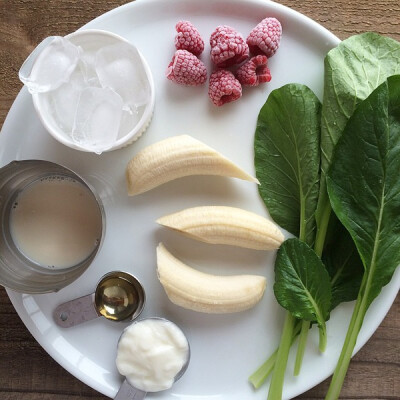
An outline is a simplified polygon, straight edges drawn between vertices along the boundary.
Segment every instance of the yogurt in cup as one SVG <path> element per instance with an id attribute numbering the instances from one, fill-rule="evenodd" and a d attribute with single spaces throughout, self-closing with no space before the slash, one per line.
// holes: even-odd
<path id="1" fill-rule="evenodd" d="M 190 359 L 190 348 L 189 343 L 185 335 L 179 327 L 169 320 L 158 317 L 153 317 L 134 322 L 124 330 L 118 342 L 116 364 L 118 370 L 125 378 L 114 400 L 143 400 L 148 392 L 156 392 L 169 389 L 186 372 Z"/>

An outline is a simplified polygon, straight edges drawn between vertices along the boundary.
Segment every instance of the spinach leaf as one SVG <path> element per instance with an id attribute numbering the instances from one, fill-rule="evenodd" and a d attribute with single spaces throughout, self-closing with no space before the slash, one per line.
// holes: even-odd
<path id="1" fill-rule="evenodd" d="M 390 280 L 400 261 L 400 182 L 399 178 L 400 164 L 400 76 L 393 76 L 383 83 L 364 101 L 358 107 L 348 122 L 342 136 L 337 143 L 330 170 L 327 176 L 327 188 L 333 210 L 353 238 L 364 265 L 365 271 L 358 296 L 342 350 L 325 400 L 333 400 L 338 398 L 366 311 L 371 303 Z"/>
<path id="2" fill-rule="evenodd" d="M 369 96 L 371 92 L 381 84 L 390 76 L 400 73 L 400 43 L 392 39 L 370 32 L 353 36 L 342 42 L 328 53 L 325 59 L 325 69 L 324 92 L 322 111 L 321 134 L 322 161 L 321 165 L 323 174 L 326 174 L 331 162 L 334 147 L 339 139 L 348 120 L 360 102 Z"/>
<path id="3" fill-rule="evenodd" d="M 321 105 L 319 100 L 308 87 L 298 84 L 289 84 L 272 92 L 259 114 L 255 136 L 255 162 L 256 174 L 260 182 L 259 191 L 272 217 L 276 222 L 301 240 L 311 245 L 314 243 L 316 227 L 315 218 L 319 189 L 320 159 L 320 123 Z M 290 347 L 293 341 L 295 328 L 300 326 L 291 313 L 287 312 L 280 345 L 277 351 L 276 362 L 271 382 L 268 399 L 276 399 L 281 397 L 285 371 Z M 310 325 L 309 321 L 302 321 L 300 331 L 300 338 L 295 366 L 295 375 L 299 373 Z M 326 337 L 324 315 L 320 315 L 318 306 L 314 314 L 320 317 L 309 317 L 320 322 L 320 349 L 325 349 Z M 267 361 L 256 373 L 257 385 L 260 385 L 260 375 L 263 381 L 270 371 L 271 362 Z M 320 262 L 327 277 L 329 286 L 329 276 Z M 285 284 L 290 287 L 290 281 Z"/>
<path id="4" fill-rule="evenodd" d="M 289 84 L 273 91 L 259 113 L 255 137 L 255 161 L 256 175 L 260 182 L 259 192 L 266 205 L 271 216 L 278 224 L 291 233 L 310 244 L 314 242 L 315 230 L 315 221 L 314 216 L 318 198 L 320 157 L 319 143 L 320 131 L 320 113 L 321 105 L 317 97 L 308 87 L 298 84 Z"/>
<path id="5" fill-rule="evenodd" d="M 326 175 L 330 166 L 335 145 L 340 137 L 347 122 L 360 102 L 369 96 L 372 91 L 390 76 L 400 73 L 400 43 L 392 39 L 370 32 L 353 36 L 343 41 L 328 53 L 325 59 L 324 93 L 322 110 L 321 131 L 321 173 L 320 194 L 316 216 L 319 233 L 318 242 L 322 246 L 330 215 L 330 207 L 326 189 Z"/>
<path id="6" fill-rule="evenodd" d="M 325 247 L 322 256 L 322 260 L 330 276 L 331 281 L 332 293 L 331 310 L 341 303 L 344 302 L 356 300 L 359 290 L 364 271 L 363 265 L 355 245 L 350 235 L 341 223 L 337 219 L 334 215 L 331 219 L 331 224 L 336 225 L 329 230 L 333 236 L 331 241 L 327 236 Z"/>
<path id="7" fill-rule="evenodd" d="M 369 280 L 370 290 L 368 305 L 378 295 L 382 287 L 388 283 L 395 269 L 400 262 L 400 182 L 399 178 L 400 160 L 400 75 L 387 80 L 362 103 L 349 121 L 337 146 L 327 181 L 329 194 L 333 210 L 350 233 L 362 258 L 367 275 L 372 274 Z"/>
<path id="8" fill-rule="evenodd" d="M 296 238 L 286 240 L 278 251 L 275 266 L 275 276 L 274 293 L 280 305 L 286 309 L 297 318 L 317 323 L 325 336 L 325 321 L 328 319 L 331 306 L 331 290 L 330 277 L 318 255 L 305 243 Z"/>

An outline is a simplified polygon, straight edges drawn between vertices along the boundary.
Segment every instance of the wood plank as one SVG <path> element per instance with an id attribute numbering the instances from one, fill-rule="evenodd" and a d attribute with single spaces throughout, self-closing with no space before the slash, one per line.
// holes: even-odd
<path id="1" fill-rule="evenodd" d="M 398 0 L 356 1 L 351 1 L 333 0 L 329 1 L 319 0 L 306 0 L 301 2 L 294 0 L 280 0 L 279 3 L 290 7 L 310 17 L 337 35 L 340 39 L 344 39 L 351 35 L 368 31 L 375 31 L 390 36 L 396 40 L 400 40 L 400 23 L 399 19 L 400 11 L 400 4 Z"/>

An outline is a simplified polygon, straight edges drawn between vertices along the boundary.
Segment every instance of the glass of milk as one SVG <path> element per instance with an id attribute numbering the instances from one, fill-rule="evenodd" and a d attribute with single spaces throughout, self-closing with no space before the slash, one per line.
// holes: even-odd
<path id="1" fill-rule="evenodd" d="M 14 161 L 0 169 L 0 209 L 1 217 L 0 252 L 0 284 L 4 286 L 23 293 L 44 293 L 57 291 L 77 279 L 89 266 L 100 249 L 105 227 L 105 215 L 101 201 L 91 187 L 80 177 L 72 171 L 60 165 L 46 161 L 36 160 Z"/>

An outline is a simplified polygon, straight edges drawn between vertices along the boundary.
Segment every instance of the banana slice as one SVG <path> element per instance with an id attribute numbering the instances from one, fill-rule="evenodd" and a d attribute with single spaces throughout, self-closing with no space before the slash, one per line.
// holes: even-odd
<path id="1" fill-rule="evenodd" d="M 251 275 L 220 276 L 208 274 L 198 271 L 186 265 L 176 258 L 160 243 L 157 248 L 158 277 L 167 295 L 171 302 L 184 308 L 200 312 L 209 313 L 230 313 L 243 311 L 252 307 L 260 301 L 264 293 L 266 285 L 266 278 L 261 276 Z"/>
<path id="2" fill-rule="evenodd" d="M 129 195 L 136 195 L 147 191 L 172 180 L 183 177 L 193 175 L 216 175 L 233 177 L 253 182 L 259 183 L 257 179 L 248 174 L 237 166 L 232 162 L 221 154 L 203 143 L 187 135 L 181 135 L 166 139 L 149 146 L 140 151 L 128 164 L 126 172 L 127 182 Z"/>
<path id="3" fill-rule="evenodd" d="M 162 217 L 156 221 L 159 224 L 183 233 L 184 235 L 203 242 L 214 244 L 224 244 L 259 250 L 271 250 L 279 248 L 284 240 L 283 234 L 275 223 L 254 213 L 234 207 L 218 206 L 204 206 L 186 209 L 182 211 Z"/>

